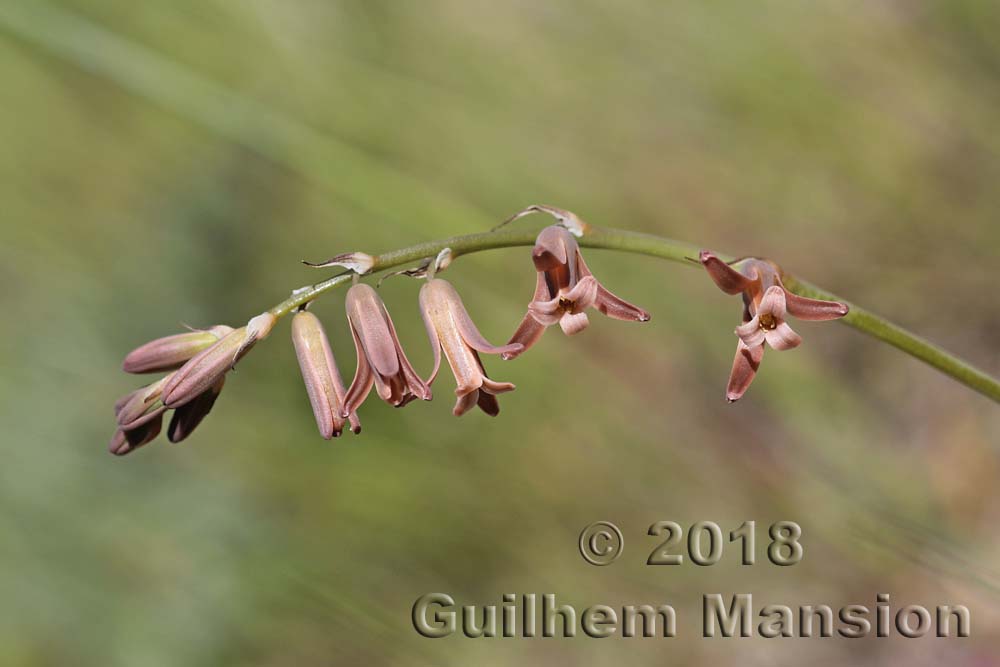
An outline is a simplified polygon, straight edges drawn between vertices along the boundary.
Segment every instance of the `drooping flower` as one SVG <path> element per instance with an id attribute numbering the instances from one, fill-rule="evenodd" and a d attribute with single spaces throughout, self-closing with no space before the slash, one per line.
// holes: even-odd
<path id="1" fill-rule="evenodd" d="M 341 413 L 345 404 L 346 391 L 322 323 L 313 313 L 303 310 L 295 314 L 292 321 L 292 337 L 296 354 L 317 424 L 323 439 L 341 436 L 346 419 Z M 359 433 L 361 426 L 356 412 L 352 411 L 348 417 L 353 433 Z"/>
<path id="2" fill-rule="evenodd" d="M 542 230 L 537 239 L 531 256 L 537 272 L 536 289 L 526 315 L 510 339 L 510 343 L 520 343 L 525 351 L 539 340 L 547 327 L 558 323 L 566 335 L 573 335 L 585 329 L 590 324 L 585 310 L 592 307 L 613 319 L 644 322 L 651 318 L 648 312 L 618 297 L 606 289 L 593 275 L 585 263 L 574 235 L 561 225 L 553 225 Z M 518 353 L 504 353 L 503 359 L 513 359 Z"/>
<path id="3" fill-rule="evenodd" d="M 434 278 L 427 281 L 420 290 L 419 299 L 422 314 L 434 354 L 433 370 L 427 384 L 432 384 L 440 368 L 442 349 L 456 379 L 456 402 L 452 413 L 458 417 L 477 405 L 489 415 L 495 416 L 499 413 L 498 394 L 514 390 L 515 386 L 510 383 L 494 381 L 487 376 L 478 352 L 515 355 L 523 351 L 523 344 L 515 342 L 502 346 L 493 346 L 484 338 L 470 318 L 459 295 L 451 284 L 443 279 Z"/>
<path id="4" fill-rule="evenodd" d="M 432 394 L 429 385 L 418 376 L 404 353 L 392 321 L 382 300 L 374 288 L 364 283 L 358 283 L 349 288 L 345 302 L 346 310 L 357 354 L 357 369 L 341 410 L 342 417 L 354 412 L 368 396 L 373 386 L 379 397 L 395 407 L 401 407 L 417 398 L 430 401 Z"/>
<path id="5" fill-rule="evenodd" d="M 745 258 L 729 264 L 723 261 L 708 250 L 700 252 L 699 259 L 717 286 L 729 295 L 743 294 L 743 324 L 735 328 L 736 335 L 740 338 L 727 389 L 727 400 L 733 402 L 741 398 L 751 383 L 761 362 L 765 343 L 778 351 L 796 348 L 801 342 L 801 338 L 787 323 L 785 317 L 789 314 L 806 321 L 824 321 L 844 317 L 849 311 L 849 305 L 840 302 L 812 299 L 789 292 L 782 282 L 782 270 L 772 261 L 756 258 Z"/>
<path id="6" fill-rule="evenodd" d="M 232 331 L 232 328 L 224 325 L 218 325 L 204 330 L 194 330 L 153 340 L 135 349 L 126 356 L 122 366 L 124 371 L 130 373 L 148 373 L 175 370 L 201 351 L 207 348 Z"/>

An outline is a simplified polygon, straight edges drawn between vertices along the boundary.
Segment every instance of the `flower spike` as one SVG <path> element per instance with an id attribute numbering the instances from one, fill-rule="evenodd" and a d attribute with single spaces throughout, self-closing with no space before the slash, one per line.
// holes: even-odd
<path id="1" fill-rule="evenodd" d="M 457 401 L 453 409 L 453 415 L 460 416 L 477 405 L 490 416 L 495 416 L 499 413 L 498 394 L 514 390 L 515 386 L 510 383 L 493 381 L 486 374 L 479 353 L 517 355 L 524 347 L 519 343 L 512 343 L 502 346 L 494 346 L 485 339 L 470 318 L 459 295 L 448 281 L 435 278 L 427 281 L 421 288 L 419 298 L 421 310 L 433 351 L 434 359 L 433 370 L 427 384 L 431 385 L 440 369 L 442 349 L 455 376 Z"/>
<path id="2" fill-rule="evenodd" d="M 380 397 L 395 407 L 401 407 L 417 398 L 430 401 L 432 394 L 430 387 L 417 375 L 402 349 L 396 330 L 382 300 L 370 285 L 359 283 L 349 289 L 346 298 L 346 310 L 356 348 L 358 363 L 355 376 L 347 393 L 341 413 L 345 417 L 356 410 L 367 397 L 373 386 Z"/>
<path id="3" fill-rule="evenodd" d="M 520 343 L 525 351 L 538 341 L 548 326 L 558 323 L 568 336 L 583 331 L 589 323 L 585 310 L 593 308 L 613 319 L 644 322 L 651 318 L 648 312 L 618 297 L 605 288 L 591 273 L 584 260 L 575 237 L 561 225 L 554 225 L 541 230 L 532 252 L 532 259 L 537 272 L 536 289 L 526 315 L 510 339 L 510 343 Z M 513 359 L 518 353 L 504 353 L 503 359 Z"/>
<path id="4" fill-rule="evenodd" d="M 724 262 L 708 250 L 703 250 L 698 258 L 721 291 L 731 295 L 742 294 L 744 305 L 743 323 L 734 330 L 739 340 L 726 393 L 727 401 L 734 402 L 740 399 L 749 387 L 762 361 L 765 343 L 779 352 L 797 347 L 803 339 L 786 323 L 786 313 L 807 321 L 822 321 L 840 318 L 848 314 L 849 308 L 845 303 L 806 298 L 792 293 L 782 284 L 780 267 L 772 261 L 756 258 L 744 258 L 731 264 Z"/>

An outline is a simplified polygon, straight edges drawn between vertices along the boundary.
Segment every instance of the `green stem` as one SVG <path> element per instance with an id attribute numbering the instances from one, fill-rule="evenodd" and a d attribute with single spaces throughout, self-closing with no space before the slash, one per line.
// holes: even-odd
<path id="1" fill-rule="evenodd" d="M 850 313 L 841 322 L 889 344 L 934 367 L 958 381 L 995 401 L 1000 403 L 1000 381 L 911 332 L 832 293 L 786 273 L 783 277 L 787 289 L 799 295 L 849 303 Z M 491 249 L 533 245 L 537 234 L 535 229 L 506 228 L 500 230 L 459 236 L 421 243 L 375 256 L 374 273 L 431 259 L 445 248 L 450 248 L 454 257 Z M 700 247 L 658 236 L 622 230 L 589 226 L 579 242 L 582 247 L 609 249 L 656 257 L 696 267 Z M 295 291 L 289 298 L 272 308 L 270 312 L 280 318 L 324 293 L 351 280 L 350 273 L 338 275 L 319 283 Z"/>

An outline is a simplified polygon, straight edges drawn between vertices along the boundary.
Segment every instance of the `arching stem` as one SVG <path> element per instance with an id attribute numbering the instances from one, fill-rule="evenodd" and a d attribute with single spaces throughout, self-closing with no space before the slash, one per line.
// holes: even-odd
<path id="1" fill-rule="evenodd" d="M 786 273 L 783 279 L 788 290 L 804 296 L 845 302 L 850 305 L 850 313 L 839 321 L 891 345 L 928 364 L 1000 404 L 1000 381 L 939 347 L 895 324 L 838 296 Z M 453 258 L 485 250 L 533 245 L 537 234 L 537 228 L 515 228 L 505 227 L 493 231 L 466 235 L 422 243 L 376 255 L 372 274 L 407 264 L 435 258 L 444 248 L 450 248 Z M 582 247 L 608 249 L 656 257 L 699 268 L 696 258 L 701 248 L 687 243 L 653 235 L 616 229 L 588 226 L 579 242 Z M 351 281 L 351 274 L 341 274 L 314 285 L 297 290 L 288 298 L 268 311 L 280 318 L 328 291 Z M 730 258 L 720 255 L 726 261 Z"/>

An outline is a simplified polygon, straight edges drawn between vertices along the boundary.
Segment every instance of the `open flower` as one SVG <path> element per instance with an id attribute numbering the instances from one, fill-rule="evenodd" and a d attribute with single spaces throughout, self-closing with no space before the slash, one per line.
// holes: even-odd
<path id="1" fill-rule="evenodd" d="M 590 324 L 585 310 L 592 307 L 614 319 L 645 322 L 651 318 L 648 312 L 617 297 L 596 280 L 585 263 L 574 235 L 560 224 L 542 229 L 533 248 L 532 257 L 537 273 L 536 289 L 526 315 L 510 339 L 510 343 L 520 343 L 525 351 L 538 341 L 546 328 L 557 323 L 567 335 L 573 335 L 585 329 Z M 514 358 L 520 352 L 503 354 L 504 359 Z"/>
<path id="2" fill-rule="evenodd" d="M 356 348 L 358 363 L 356 373 L 345 398 L 342 416 L 346 416 L 356 410 L 368 395 L 374 385 L 379 397 L 395 407 L 400 407 L 417 398 L 430 401 L 432 394 L 430 387 L 417 375 L 402 349 L 395 328 L 382 300 L 370 285 L 360 283 L 352 286 L 346 295 L 346 310 Z"/>
<path id="3" fill-rule="evenodd" d="M 433 350 L 434 358 L 433 370 L 427 385 L 431 384 L 436 377 L 440 367 L 442 349 L 455 376 L 457 385 L 455 392 L 458 398 L 452 412 L 458 417 L 477 405 L 488 415 L 495 416 L 499 413 L 498 394 L 514 390 L 515 386 L 510 383 L 494 381 L 487 376 L 478 352 L 515 356 L 523 350 L 523 344 L 515 342 L 502 346 L 493 346 L 484 338 L 470 318 L 459 295 L 450 283 L 442 279 L 430 279 L 421 288 L 419 298 L 420 306 Z"/>
<path id="4" fill-rule="evenodd" d="M 849 311 L 848 305 L 840 302 L 814 299 L 800 296 L 788 291 L 782 283 L 780 267 L 771 261 L 757 258 L 745 258 L 728 265 L 708 250 L 700 252 L 699 259 L 719 288 L 729 295 L 742 294 L 744 305 L 743 323 L 734 330 L 740 339 L 727 388 L 727 399 L 731 402 L 740 399 L 750 385 L 762 360 L 764 343 L 778 351 L 796 348 L 801 342 L 801 338 L 786 322 L 787 313 L 805 321 L 824 321 L 844 317 Z"/>
<path id="5" fill-rule="evenodd" d="M 307 392 L 320 433 L 326 439 L 339 436 L 342 432 L 346 420 L 342 413 L 345 402 L 346 391 L 329 343 L 321 323 L 315 315 L 307 311 L 299 311 L 294 317 L 292 323 L 292 338 L 299 364 L 304 380 Z M 351 431 L 359 434 L 361 426 L 356 412 L 352 411 L 349 416 Z"/>

